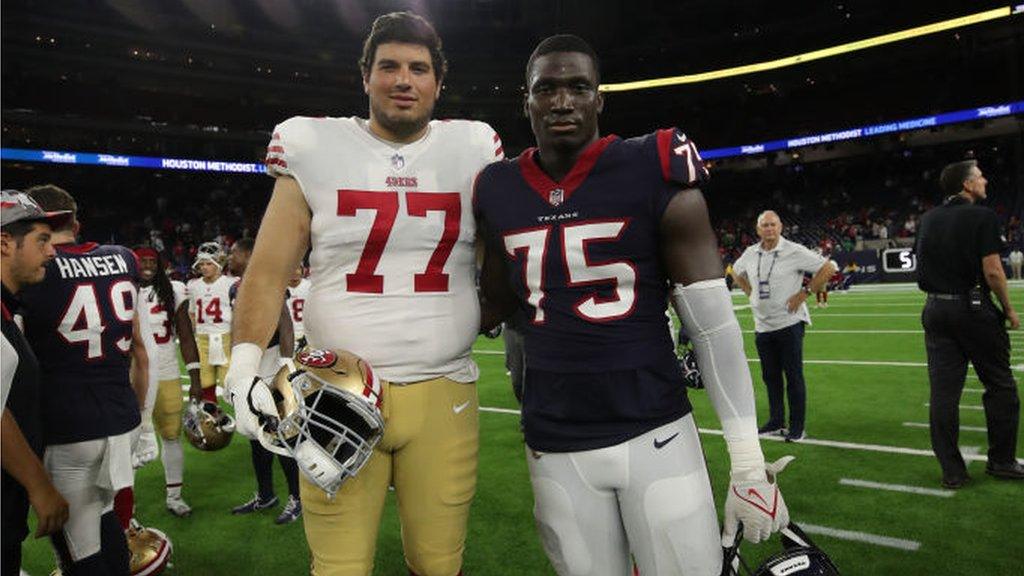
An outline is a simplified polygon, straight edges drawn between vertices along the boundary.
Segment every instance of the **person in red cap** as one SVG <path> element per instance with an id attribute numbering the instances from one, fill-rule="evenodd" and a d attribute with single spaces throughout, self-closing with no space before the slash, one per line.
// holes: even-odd
<path id="1" fill-rule="evenodd" d="M 194 405 L 202 402 L 202 392 L 199 355 L 188 309 L 188 300 L 185 284 L 169 278 L 166 273 L 166 260 L 153 248 L 146 245 L 133 249 L 139 261 L 141 288 L 139 294 L 141 309 L 147 315 L 157 348 L 157 355 L 152 364 L 158 375 L 159 386 L 154 404 L 153 421 L 162 443 L 161 457 L 166 481 L 166 509 L 176 516 L 185 517 L 191 515 L 191 508 L 182 497 L 184 454 L 181 440 L 183 403 L 178 358 L 179 345 L 174 342 L 176 335 L 190 381 L 189 397 Z"/>
<path id="2" fill-rule="evenodd" d="M 0 193 L 0 212 L 2 219 L 0 230 L 0 266 L 2 270 L 2 322 L 1 361 L 3 415 L 0 424 L 0 462 L 3 470 L 0 533 L 2 540 L 0 572 L 3 576 L 20 574 L 21 544 L 28 533 L 27 517 L 29 505 L 37 512 L 37 537 L 55 532 L 68 520 L 69 505 L 54 486 L 42 463 L 43 439 L 40 418 L 40 374 L 38 361 L 14 318 L 21 305 L 16 295 L 22 287 L 42 281 L 46 274 L 46 264 L 55 257 L 51 229 L 62 224 L 70 217 L 68 212 L 46 212 L 28 196 L 18 191 L 5 190 Z"/>

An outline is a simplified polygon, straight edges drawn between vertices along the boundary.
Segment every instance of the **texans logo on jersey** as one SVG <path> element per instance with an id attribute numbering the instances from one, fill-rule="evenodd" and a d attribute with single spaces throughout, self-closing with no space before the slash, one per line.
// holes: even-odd
<path id="1" fill-rule="evenodd" d="M 338 357 L 336 353 L 330 350 L 316 349 L 301 352 L 296 358 L 299 363 L 314 368 L 328 368 L 333 366 L 337 363 Z"/>

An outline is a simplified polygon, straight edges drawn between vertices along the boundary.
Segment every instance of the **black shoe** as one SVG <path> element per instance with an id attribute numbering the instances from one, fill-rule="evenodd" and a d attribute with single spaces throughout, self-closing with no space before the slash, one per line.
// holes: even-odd
<path id="1" fill-rule="evenodd" d="M 1015 480 L 1024 480 L 1024 466 L 1018 462 L 1014 461 L 1006 464 L 994 464 L 990 462 L 986 465 L 986 473 L 997 478 Z"/>
<path id="2" fill-rule="evenodd" d="M 758 428 L 758 434 L 762 436 L 784 436 L 787 430 L 780 424 L 775 424 L 770 422 Z"/>
<path id="3" fill-rule="evenodd" d="M 290 495 L 283 510 L 275 520 L 275 524 L 281 525 L 291 523 L 295 521 L 301 516 L 302 508 L 300 500 L 295 495 Z"/>
<path id="4" fill-rule="evenodd" d="M 941 482 L 942 487 L 951 490 L 956 490 L 965 486 L 970 480 L 970 476 L 965 474 L 964 476 L 948 477 L 944 476 Z"/>
<path id="5" fill-rule="evenodd" d="M 791 430 L 784 435 L 785 442 L 800 442 L 806 439 L 807 435 L 805 431 L 801 431 L 797 432 Z"/>
<path id="6" fill-rule="evenodd" d="M 278 504 L 278 498 L 274 496 L 266 500 L 261 499 L 259 495 L 255 494 L 251 500 L 233 508 L 232 510 L 232 514 L 239 515 L 249 514 L 255 512 L 274 507 Z"/>

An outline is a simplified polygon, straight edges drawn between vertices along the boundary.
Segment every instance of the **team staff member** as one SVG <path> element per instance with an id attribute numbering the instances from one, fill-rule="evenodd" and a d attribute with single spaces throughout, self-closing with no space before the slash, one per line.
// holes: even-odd
<path id="1" fill-rule="evenodd" d="M 45 264 L 54 258 L 55 252 L 51 242 L 52 226 L 60 226 L 69 216 L 68 212 L 46 213 L 24 193 L 9 190 L 0 193 L 2 224 L 0 228 L 0 269 L 2 284 L 2 319 L 0 325 L 2 332 L 2 398 L 3 412 L 0 424 L 0 462 L 3 470 L 0 533 L 2 540 L 0 570 L 1 576 L 17 576 L 20 570 L 21 556 L 21 543 L 28 534 L 26 519 L 30 503 L 37 516 L 36 538 L 57 531 L 68 519 L 68 504 L 51 482 L 41 460 L 43 453 L 43 439 L 40 420 L 40 374 L 38 360 L 12 316 L 19 313 L 20 302 L 15 298 L 21 287 L 42 281 L 46 273 Z"/>
<path id="2" fill-rule="evenodd" d="M 783 237 L 781 220 L 774 211 L 768 210 L 759 215 L 756 227 L 760 242 L 747 248 L 733 266 L 734 279 L 750 300 L 755 326 L 755 339 L 769 402 L 769 420 L 758 430 L 761 434 L 784 435 L 787 441 L 801 441 L 805 436 L 806 388 L 803 371 L 803 343 L 805 324 L 811 324 L 809 311 L 805 302 L 810 294 L 822 290 L 835 269 L 826 258 L 797 243 L 791 242 Z M 790 411 L 789 428 L 785 430 L 785 409 L 783 375 L 785 373 L 785 395 L 788 399 Z M 814 273 L 807 287 L 801 286 L 805 273 Z"/>
<path id="3" fill-rule="evenodd" d="M 953 489 L 962 487 L 969 479 L 965 463 L 958 447 L 959 407 L 968 361 L 973 365 L 985 389 L 983 401 L 987 422 L 989 445 L 986 473 L 999 478 L 1024 480 L 1024 467 L 1015 460 L 1019 415 L 1019 396 L 1009 365 L 1010 343 L 1004 322 L 1016 331 L 1020 324 L 1018 314 L 1011 305 L 1007 283 L 1000 256 L 1003 245 L 997 216 L 993 211 L 976 204 L 986 198 L 987 181 L 973 159 L 947 165 L 940 174 L 940 184 L 947 197 L 943 204 L 926 212 L 922 218 L 916 241 L 919 288 L 928 294 L 922 316 L 927 354 L 930 386 L 930 429 L 932 446 L 942 469 L 942 486 Z M 1002 309 L 997 308 L 990 297 L 994 292 Z"/>
<path id="4" fill-rule="evenodd" d="M 312 554 L 313 575 L 366 575 L 372 573 L 377 533 L 389 484 L 397 494 L 404 554 L 410 571 L 421 576 L 453 576 L 460 572 L 470 505 L 475 491 L 478 448 L 478 405 L 475 384 L 479 371 L 470 354 L 479 326 L 471 192 L 474 177 L 484 165 L 504 155 L 499 137 L 484 122 L 430 120 L 446 69 L 440 39 L 431 24 L 412 13 L 400 12 L 379 16 L 365 42 L 360 66 L 369 104 L 369 118 L 293 118 L 276 126 L 265 163 L 276 182 L 239 295 L 229 383 L 239 431 L 253 436 L 259 426 L 251 409 L 277 415 L 268 387 L 252 383 L 263 351 L 277 325 L 288 279 L 310 245 L 310 292 L 305 304 L 305 332 L 311 347 L 347 350 L 365 359 L 383 382 L 384 435 L 363 469 L 330 499 L 304 477 L 300 481 L 304 528 Z"/>

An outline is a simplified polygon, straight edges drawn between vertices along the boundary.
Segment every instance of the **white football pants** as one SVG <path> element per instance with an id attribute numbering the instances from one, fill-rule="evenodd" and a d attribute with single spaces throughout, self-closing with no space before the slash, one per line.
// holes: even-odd
<path id="1" fill-rule="evenodd" d="M 634 560 L 642 576 L 720 576 L 723 555 L 718 521 L 709 478 L 692 413 L 619 445 L 593 450 L 568 453 L 540 453 L 527 449 L 527 458 L 535 499 L 534 513 L 544 549 L 559 576 L 629 576 Z"/>

